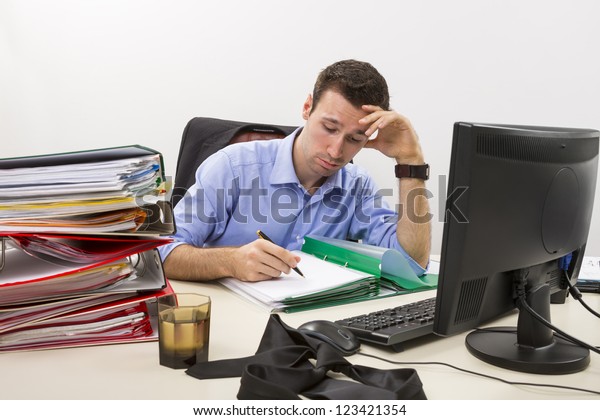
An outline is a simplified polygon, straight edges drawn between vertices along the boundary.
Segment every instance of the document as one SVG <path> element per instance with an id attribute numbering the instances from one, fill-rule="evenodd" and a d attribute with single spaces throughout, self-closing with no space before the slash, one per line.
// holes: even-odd
<path id="1" fill-rule="evenodd" d="M 8 305 L 0 308 L 0 334 L 43 320 L 82 309 L 133 297 L 138 293 L 131 293 L 129 294 L 103 294 L 83 296 L 62 299 L 58 301 L 46 301 L 16 305 Z"/>
<path id="2" fill-rule="evenodd" d="M 5 265 L 0 274 L 0 305 L 12 305 L 77 296 L 89 295 L 99 293 L 126 293 L 142 291 L 159 290 L 166 287 L 166 280 L 155 249 L 141 253 L 139 259 L 119 258 L 98 263 L 70 266 L 58 265 L 30 255 L 18 248 L 13 248 L 5 252 Z"/>
<path id="3" fill-rule="evenodd" d="M 156 297 L 172 292 L 163 270 L 157 247 L 170 242 L 169 236 L 175 230 L 170 203 L 165 199 L 169 184 L 166 180 L 162 155 L 154 150 L 135 145 L 130 146 L 0 160 L 0 351 L 25 350 L 155 340 L 157 336 Z"/>
<path id="4" fill-rule="evenodd" d="M 77 299 L 70 301 L 57 301 L 53 310 L 51 302 L 38 305 L 38 310 L 22 307 L 0 310 L 0 319 L 11 324 L 11 328 L 0 328 L 0 352 L 24 350 L 35 350 L 79 346 L 100 345 L 116 343 L 128 343 L 157 340 L 158 335 L 156 298 L 174 291 L 169 287 L 156 292 L 134 295 L 116 300 L 111 300 L 106 296 L 95 296 L 88 301 L 84 299 Z M 23 319 L 23 314 L 29 312 L 27 319 Z"/>
<path id="5" fill-rule="evenodd" d="M 578 278 L 581 280 L 591 280 L 600 281 L 600 257 L 585 256 L 582 262 Z"/>
<path id="6" fill-rule="evenodd" d="M 131 146 L 58 154 L 16 158 L 0 159 L 0 232 L 56 232 L 88 234 L 122 232 L 137 232 L 167 234 L 173 233 L 172 212 L 165 199 L 168 186 L 164 172 L 162 155 L 154 150 L 136 145 Z M 160 201 L 160 209 L 154 206 Z"/>
<path id="7" fill-rule="evenodd" d="M 257 282 L 245 282 L 235 279 L 224 279 L 220 281 L 224 286 L 258 304 L 272 311 L 285 311 L 290 312 L 342 303 L 375 296 L 379 290 L 376 279 L 369 274 L 333 264 L 301 251 L 294 251 L 295 254 L 301 257 L 300 267 L 305 276 L 303 277 L 293 271 L 276 279 Z"/>
<path id="8" fill-rule="evenodd" d="M 22 233 L 5 233 L 12 244 L 20 248 L 30 255 L 62 266 L 91 264 L 125 257 L 152 249 L 172 241 L 168 238 L 159 237 L 131 236 L 85 236 L 73 235 Z"/>

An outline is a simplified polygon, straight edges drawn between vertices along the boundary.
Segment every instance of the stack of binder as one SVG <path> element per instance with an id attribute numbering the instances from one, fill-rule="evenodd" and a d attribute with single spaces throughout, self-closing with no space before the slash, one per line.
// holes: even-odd
<path id="1" fill-rule="evenodd" d="M 156 297 L 173 292 L 164 274 L 157 247 L 169 242 L 168 236 L 174 232 L 171 206 L 165 199 L 167 187 L 162 156 L 156 151 L 138 145 L 123 147 L 0 160 L 0 351 L 28 350 L 157 340 Z"/>

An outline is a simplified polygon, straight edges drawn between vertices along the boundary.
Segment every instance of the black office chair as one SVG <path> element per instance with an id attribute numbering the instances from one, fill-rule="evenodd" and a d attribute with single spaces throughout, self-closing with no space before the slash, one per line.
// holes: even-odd
<path id="1" fill-rule="evenodd" d="M 190 120 L 184 130 L 180 147 L 171 202 L 174 207 L 194 182 L 196 169 L 206 158 L 227 145 L 235 143 L 258 140 L 265 140 L 277 138 L 283 138 L 292 133 L 298 127 L 243 122 L 199 117 Z"/>

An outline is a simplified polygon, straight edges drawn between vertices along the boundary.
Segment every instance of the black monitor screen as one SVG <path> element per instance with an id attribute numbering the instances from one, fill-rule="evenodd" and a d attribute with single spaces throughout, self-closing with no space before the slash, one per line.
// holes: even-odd
<path id="1" fill-rule="evenodd" d="M 538 373 L 566 373 L 584 369 L 589 362 L 589 351 L 561 339 L 521 308 L 521 297 L 537 312 L 549 321 L 551 295 L 566 289 L 569 277 L 572 285 L 576 282 L 587 240 L 592 213 L 598 164 L 599 134 L 597 130 L 467 123 L 455 123 L 449 178 L 434 332 L 440 335 L 451 335 L 475 328 L 487 321 L 519 308 L 518 328 L 499 328 L 474 331 L 467 336 L 467 347 L 471 353 L 483 360 L 510 369 Z"/>

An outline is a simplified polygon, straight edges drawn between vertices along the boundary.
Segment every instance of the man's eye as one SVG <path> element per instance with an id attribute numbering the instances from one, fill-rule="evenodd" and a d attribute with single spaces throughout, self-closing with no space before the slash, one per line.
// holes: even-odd
<path id="1" fill-rule="evenodd" d="M 323 126 L 326 131 L 330 133 L 335 133 L 337 130 L 334 128 L 326 126 Z"/>

